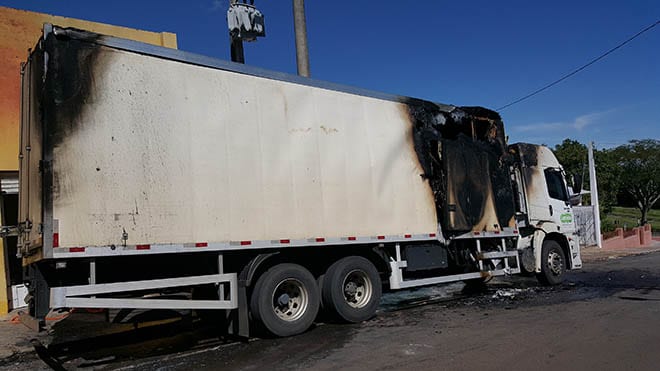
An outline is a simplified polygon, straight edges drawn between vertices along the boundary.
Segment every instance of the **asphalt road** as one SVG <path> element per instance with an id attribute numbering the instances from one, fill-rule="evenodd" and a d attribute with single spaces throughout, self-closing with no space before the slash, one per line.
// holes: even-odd
<path id="1" fill-rule="evenodd" d="M 489 283 L 487 291 L 470 295 L 459 295 L 460 284 L 430 288 L 388 297 L 377 317 L 364 323 L 355 325 L 321 324 L 302 335 L 283 339 L 256 339 L 246 343 L 217 341 L 200 329 L 177 335 L 175 329 L 161 337 L 137 343 L 115 344 L 106 348 L 88 343 L 87 351 L 71 347 L 71 356 L 61 358 L 66 368 L 151 370 L 228 369 L 244 370 L 261 369 L 311 369 L 318 370 L 351 369 L 469 369 L 538 368 L 542 369 L 657 370 L 660 360 L 660 252 L 588 262 L 582 270 L 569 272 L 565 284 L 551 288 L 540 287 L 533 278 L 513 277 Z M 38 360 L 18 360 L 13 366 L 35 368 Z"/>

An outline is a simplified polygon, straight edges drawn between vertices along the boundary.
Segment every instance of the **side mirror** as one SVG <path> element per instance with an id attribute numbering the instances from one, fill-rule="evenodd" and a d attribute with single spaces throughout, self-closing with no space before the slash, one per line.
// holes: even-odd
<path id="1" fill-rule="evenodd" d="M 582 201 L 582 194 L 578 193 L 579 194 L 572 194 L 569 198 L 569 202 L 571 206 L 575 206 L 579 205 Z"/>
<path id="2" fill-rule="evenodd" d="M 573 180 L 572 185 L 573 183 L 573 188 L 574 192 L 581 193 L 581 191 L 583 187 L 583 179 L 581 175 L 576 174 L 574 175 L 573 176 Z"/>

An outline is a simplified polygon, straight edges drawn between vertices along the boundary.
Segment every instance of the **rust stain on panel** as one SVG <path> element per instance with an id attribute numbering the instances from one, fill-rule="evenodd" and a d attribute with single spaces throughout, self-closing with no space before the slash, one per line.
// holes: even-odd
<path id="1" fill-rule="evenodd" d="M 293 128 L 288 130 L 288 132 L 292 134 L 299 133 L 310 133 L 312 129 L 311 127 L 306 127 L 308 128 Z"/>
<path id="2" fill-rule="evenodd" d="M 339 130 L 335 128 L 325 127 L 327 126 L 321 125 L 320 128 L 325 134 L 331 134 L 339 132 Z"/>

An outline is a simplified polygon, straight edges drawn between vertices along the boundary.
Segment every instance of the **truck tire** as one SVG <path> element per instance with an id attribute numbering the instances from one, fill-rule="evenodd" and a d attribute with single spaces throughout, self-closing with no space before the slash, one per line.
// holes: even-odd
<path id="1" fill-rule="evenodd" d="M 361 322 L 373 317 L 379 304 L 382 291 L 380 276 L 374 265 L 367 259 L 357 256 L 350 256 L 341 259 L 331 265 L 326 272 L 321 283 L 322 301 L 323 308 L 327 310 L 330 315 L 342 321 L 353 323 Z"/>
<path id="2" fill-rule="evenodd" d="M 550 240 L 543 241 L 541 260 L 541 272 L 537 273 L 537 279 L 544 285 L 559 285 L 563 280 L 563 275 L 566 268 L 566 260 L 562 248 L 556 241 Z"/>
<path id="3" fill-rule="evenodd" d="M 284 263 L 272 267 L 259 277 L 252 293 L 250 303 L 251 316 L 266 330 L 275 336 L 284 337 L 299 334 L 307 330 L 312 324 L 318 314 L 320 303 L 320 296 L 315 278 L 308 270 L 297 264 Z"/>

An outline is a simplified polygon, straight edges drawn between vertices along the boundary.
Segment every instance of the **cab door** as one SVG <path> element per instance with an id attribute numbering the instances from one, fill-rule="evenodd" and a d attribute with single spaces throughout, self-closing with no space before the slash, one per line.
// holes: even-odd
<path id="1" fill-rule="evenodd" d="M 560 168 L 546 168 L 544 171 L 548 194 L 548 210 L 551 220 L 561 227 L 561 233 L 571 233 L 575 231 L 574 215 L 569 201 L 569 197 L 562 169 Z"/>

